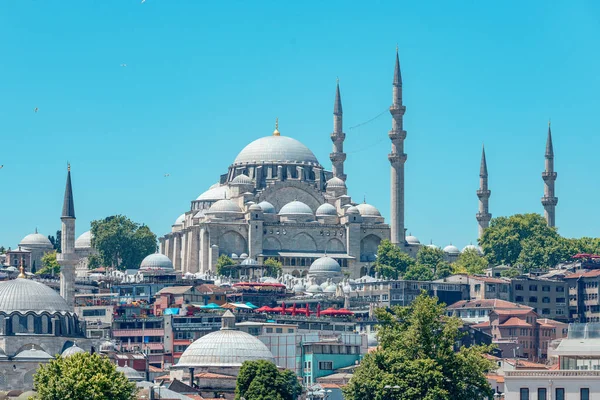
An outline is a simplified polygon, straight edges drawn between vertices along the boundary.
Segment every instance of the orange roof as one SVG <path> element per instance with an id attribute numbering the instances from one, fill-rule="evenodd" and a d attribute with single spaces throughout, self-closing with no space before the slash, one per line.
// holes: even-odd
<path id="1" fill-rule="evenodd" d="M 523 307 L 520 309 L 512 309 L 508 310 L 504 309 L 496 309 L 490 312 L 495 313 L 501 316 L 524 315 L 526 315 L 534 312 L 532 307 Z"/>
<path id="2" fill-rule="evenodd" d="M 596 269 L 596 270 L 585 271 L 581 271 L 565 276 L 565 279 L 576 279 L 581 277 L 585 278 L 590 277 L 595 277 L 600 276 L 600 269 Z"/>
<path id="3" fill-rule="evenodd" d="M 484 352 L 483 357 L 488 359 L 491 360 L 495 361 L 500 359 L 499 357 L 489 354 L 485 353 Z"/>
<path id="4" fill-rule="evenodd" d="M 490 375 L 486 375 L 486 377 L 488 380 L 492 380 L 496 382 L 497 383 L 504 383 L 504 376 L 499 375 L 489 374 Z"/>
<path id="5" fill-rule="evenodd" d="M 340 385 L 332 383 L 319 383 L 320 386 L 326 389 L 340 389 L 341 387 Z"/>
<path id="6" fill-rule="evenodd" d="M 196 378 L 215 379 L 236 379 L 236 377 L 234 376 L 221 374 L 206 372 L 202 372 L 200 373 L 194 374 L 195 379 Z"/>
<path id="7" fill-rule="evenodd" d="M 480 299 L 478 300 L 462 300 L 455 303 L 447 307 L 449 309 L 476 308 L 509 309 L 532 309 L 531 307 L 523 306 L 518 304 L 503 300 L 497 299 Z"/>
<path id="8" fill-rule="evenodd" d="M 519 359 L 517 360 L 517 368 L 521 368 L 540 369 L 548 369 L 548 366 L 544 364 L 537 363 L 525 360 Z M 505 359 L 505 362 L 511 365 L 515 365 L 515 361 L 514 359 Z"/>
<path id="9" fill-rule="evenodd" d="M 521 326 L 526 327 L 531 327 L 532 325 L 523 320 L 518 318 L 519 317 L 512 317 L 500 325 L 502 327 Z"/>
<path id="10" fill-rule="evenodd" d="M 478 324 L 471 325 L 471 327 L 476 328 L 489 328 L 490 326 L 490 322 L 488 321 L 483 321 L 485 322 L 476 323 Z"/>

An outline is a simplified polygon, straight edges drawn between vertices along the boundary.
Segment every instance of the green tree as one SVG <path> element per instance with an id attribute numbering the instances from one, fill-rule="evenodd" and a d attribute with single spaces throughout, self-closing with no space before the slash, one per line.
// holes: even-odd
<path id="1" fill-rule="evenodd" d="M 57 252 L 57 253 L 61 253 L 61 230 L 59 230 L 56 232 L 56 236 L 49 235 L 48 238 L 51 243 L 53 246 L 54 250 L 58 251 Z"/>
<path id="2" fill-rule="evenodd" d="M 266 271 L 265 271 L 267 275 L 273 277 L 277 277 L 282 271 L 282 263 L 279 261 L 273 258 L 267 258 L 264 262 L 264 266 L 266 267 Z"/>
<path id="3" fill-rule="evenodd" d="M 440 248 L 427 246 L 423 246 L 418 250 L 416 258 L 416 263 L 422 265 L 427 266 L 432 270 L 436 270 L 439 264 L 444 261 L 444 253 Z"/>
<path id="4" fill-rule="evenodd" d="M 235 394 L 235 400 L 239 400 L 243 398 L 250 400 L 296 400 L 301 393 L 302 389 L 294 372 L 287 370 L 280 372 L 274 364 L 263 360 L 257 361 L 246 361 L 243 363 L 237 378 Z"/>
<path id="5" fill-rule="evenodd" d="M 521 267 L 524 272 L 528 272 L 537 269 L 547 270 L 568 259 L 575 254 L 572 249 L 570 250 L 568 246 L 568 241 L 557 235 L 550 235 L 546 236 L 539 236 L 527 238 L 521 241 L 522 250 L 516 263 Z"/>
<path id="6" fill-rule="evenodd" d="M 89 270 L 93 270 L 101 267 L 102 265 L 102 258 L 97 254 L 92 254 L 88 256 L 88 268 Z"/>
<path id="7" fill-rule="evenodd" d="M 437 266 L 435 273 L 435 279 L 439 279 L 447 277 L 451 275 L 452 275 L 453 271 L 452 266 L 448 263 L 444 261 L 441 261 Z"/>
<path id="8" fill-rule="evenodd" d="M 235 262 L 228 256 L 224 254 L 220 255 L 217 261 L 216 268 L 216 273 L 219 275 L 228 275 L 232 273 L 235 267 Z"/>
<path id="9" fill-rule="evenodd" d="M 34 389 L 38 393 L 33 399 L 40 400 L 75 399 L 98 400 L 135 400 L 137 391 L 135 383 L 131 382 L 121 373 L 116 371 L 116 367 L 107 357 L 86 353 L 78 353 L 66 358 L 58 357 L 47 364 L 41 364 L 34 376 Z"/>
<path id="10" fill-rule="evenodd" d="M 500 273 L 502 277 L 513 278 L 520 275 L 521 273 L 519 269 L 515 268 L 511 268 L 504 270 Z"/>
<path id="11" fill-rule="evenodd" d="M 430 281 L 434 279 L 434 272 L 429 266 L 417 263 L 409 267 L 403 277 L 404 280 Z"/>
<path id="12" fill-rule="evenodd" d="M 405 273 L 409 267 L 413 266 L 415 262 L 409 255 L 401 251 L 399 247 L 393 244 L 388 240 L 382 240 L 378 248 L 376 265 L 374 266 L 377 273 L 386 278 L 397 279 Z"/>
<path id="13" fill-rule="evenodd" d="M 157 249 L 157 239 L 155 234 L 151 232 L 147 226 L 136 223 L 124 216 L 120 215 L 108 217 L 102 220 L 92 221 L 91 225 L 92 245 L 98 252 L 103 265 L 123 270 L 129 268 L 138 268 L 142 260 L 148 255 L 154 253 Z"/>
<path id="14" fill-rule="evenodd" d="M 485 269 L 489 266 L 487 261 L 484 257 L 480 256 L 476 249 L 468 248 L 461 253 L 456 261 L 455 260 L 454 267 L 455 271 L 465 271 L 465 273 L 473 275 L 478 274 L 483 274 Z"/>
<path id="15" fill-rule="evenodd" d="M 467 400 L 489 398 L 494 393 L 485 376 L 486 371 L 495 369 L 495 364 L 483 356 L 492 350 L 491 346 L 482 346 L 462 347 L 456 351 L 455 344 L 461 335 L 460 330 L 462 323 L 458 318 L 445 316 L 444 304 L 438 304 L 438 299 L 429 297 L 423 292 L 409 307 L 394 306 L 391 310 L 377 309 L 376 314 L 380 325 L 378 331 L 379 346 L 377 350 L 365 356 L 348 384 L 343 391 L 346 400 Z M 385 389 L 390 387 L 399 386 L 398 390 Z"/>
<path id="16" fill-rule="evenodd" d="M 55 251 L 49 252 L 44 255 L 41 260 L 42 264 L 42 268 L 41 268 L 34 273 L 41 275 L 52 274 L 56 274 L 60 273 L 60 265 L 57 261 L 57 254 L 56 249 Z"/>
<path id="17" fill-rule="evenodd" d="M 0 246 L 0 254 L 5 254 L 6 252 L 6 248 L 4 246 Z"/>

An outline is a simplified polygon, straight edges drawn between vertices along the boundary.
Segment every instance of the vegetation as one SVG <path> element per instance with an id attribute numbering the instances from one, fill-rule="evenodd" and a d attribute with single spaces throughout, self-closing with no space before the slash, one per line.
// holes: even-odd
<path id="1" fill-rule="evenodd" d="M 434 272 L 429 266 L 417 263 L 408 268 L 406 272 L 403 277 L 403 279 L 407 280 L 430 281 L 434 279 Z"/>
<path id="2" fill-rule="evenodd" d="M 502 277 L 513 278 L 520 275 L 522 273 L 516 268 L 509 268 L 511 269 L 507 269 L 501 272 L 501 275 Z"/>
<path id="3" fill-rule="evenodd" d="M 33 399 L 40 400 L 73 399 L 104 400 L 135 400 L 137 391 L 135 383 L 129 382 L 125 376 L 116 370 L 116 366 L 107 358 L 96 354 L 78 353 L 66 358 L 58 357 L 47 364 L 41 364 L 34 377 L 34 389 L 38 393 Z"/>
<path id="4" fill-rule="evenodd" d="M 265 273 L 269 276 L 276 277 L 282 272 L 282 263 L 279 261 L 273 258 L 269 258 L 264 261 L 264 265 L 266 269 Z"/>
<path id="5" fill-rule="evenodd" d="M 51 252 L 45 253 L 41 260 L 42 264 L 42 268 L 34 272 L 32 266 L 32 271 L 39 275 L 55 275 L 60 273 L 60 265 L 57 261 L 57 250 Z"/>
<path id="6" fill-rule="evenodd" d="M 61 253 L 61 239 L 62 235 L 61 234 L 61 230 L 56 231 L 56 236 L 49 235 L 48 238 L 51 243 L 52 244 L 54 249 L 57 253 Z"/>
<path id="7" fill-rule="evenodd" d="M 257 361 L 247 361 L 243 363 L 237 378 L 235 396 L 235 400 L 239 400 L 243 398 L 250 400 L 296 400 L 301 393 L 302 389 L 294 372 L 289 370 L 279 371 L 273 363 L 262 360 Z"/>
<path id="8" fill-rule="evenodd" d="M 220 255 L 217 261 L 216 268 L 216 273 L 219 275 L 230 275 L 233 271 L 235 267 L 235 262 L 228 256 L 224 254 Z"/>
<path id="9" fill-rule="evenodd" d="M 378 248 L 377 259 L 375 269 L 378 274 L 385 278 L 397 279 L 401 276 L 403 276 L 408 269 L 414 265 L 415 261 L 407 254 L 401 251 L 398 246 L 394 245 L 388 240 L 382 240 Z"/>
<path id="10" fill-rule="evenodd" d="M 492 350 L 492 346 L 482 346 L 462 347 L 456 352 L 454 347 L 461 334 L 459 330 L 463 323 L 458 318 L 445 316 L 444 304 L 438 304 L 437 298 L 431 298 L 422 292 L 409 307 L 394 307 L 390 310 L 376 309 L 376 315 L 380 324 L 378 331 L 379 346 L 377 350 L 366 355 L 347 386 L 343 390 L 346 400 L 379 400 L 390 399 L 413 400 L 467 400 L 488 398 L 494 393 L 485 376 L 486 372 L 495 368 L 494 363 L 483 356 Z"/>
<path id="11" fill-rule="evenodd" d="M 453 269 L 454 273 L 466 273 L 472 275 L 480 274 L 484 274 L 484 270 L 489 266 L 487 259 L 483 257 L 474 249 L 468 248 L 462 252 L 458 258 L 453 264 Z"/>
<path id="12" fill-rule="evenodd" d="M 91 225 L 92 245 L 98 252 L 102 265 L 122 270 L 130 268 L 138 268 L 142 260 L 148 255 L 154 253 L 157 249 L 157 239 L 155 234 L 145 225 L 139 224 L 122 215 L 117 215 L 108 217 L 102 220 L 92 221 Z"/>
<path id="13" fill-rule="evenodd" d="M 6 248 L 4 246 L 0 246 L 0 254 L 5 254 L 6 252 Z"/>

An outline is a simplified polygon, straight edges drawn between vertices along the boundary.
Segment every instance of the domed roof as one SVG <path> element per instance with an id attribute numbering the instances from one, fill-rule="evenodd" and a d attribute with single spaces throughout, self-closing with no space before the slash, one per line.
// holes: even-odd
<path id="1" fill-rule="evenodd" d="M 184 223 L 185 217 L 185 213 L 183 214 L 181 214 L 176 220 L 173 225 L 180 225 Z"/>
<path id="2" fill-rule="evenodd" d="M 333 177 L 326 182 L 327 188 L 346 188 L 346 186 L 345 182 L 341 179 L 337 177 Z"/>
<path id="3" fill-rule="evenodd" d="M 360 213 L 357 207 L 355 206 L 351 206 L 346 209 L 346 214 L 360 214 Z"/>
<path id="4" fill-rule="evenodd" d="M 271 214 L 276 214 L 276 211 L 274 206 L 270 203 L 266 201 L 263 201 L 259 203 L 258 206 L 260 206 L 264 213 Z"/>
<path id="5" fill-rule="evenodd" d="M 236 185 L 250 185 L 253 183 L 251 178 L 244 174 L 241 174 L 237 176 L 231 181 L 231 184 Z"/>
<path id="6" fill-rule="evenodd" d="M 361 215 L 362 216 L 369 216 L 380 217 L 381 215 L 377 208 L 371 205 L 366 203 L 363 203 L 356 206 L 356 207 Z"/>
<path id="7" fill-rule="evenodd" d="M 317 216 L 338 216 L 336 207 L 328 203 L 325 203 L 323 204 L 317 208 L 316 213 Z"/>
<path id="8" fill-rule="evenodd" d="M 260 205 L 256 204 L 252 204 L 251 206 L 250 204 L 249 210 L 252 211 L 263 211 L 263 210 Z"/>
<path id="9" fill-rule="evenodd" d="M 52 359 L 53 357 L 49 354 L 42 350 L 38 349 L 37 349 L 32 346 L 32 348 L 30 349 L 23 350 L 14 356 L 15 359 L 23 360 L 26 359 Z"/>
<path id="10" fill-rule="evenodd" d="M 406 237 L 406 242 L 411 245 L 419 245 L 420 243 L 419 239 L 417 237 L 410 235 Z"/>
<path id="11" fill-rule="evenodd" d="M 322 290 L 326 293 L 335 293 L 337 290 L 337 286 L 334 284 L 330 284 L 327 286 Z"/>
<path id="12" fill-rule="evenodd" d="M 26 279 L 18 278 L 16 279 L 0 282 L 0 310 L 8 314 L 15 312 L 20 312 L 24 314 L 29 311 L 33 311 L 37 313 L 41 313 L 45 311 L 50 313 L 61 312 L 72 312 L 65 300 L 53 289 L 39 282 Z"/>
<path id="13" fill-rule="evenodd" d="M 456 255 L 460 253 L 459 249 L 455 246 L 451 244 L 450 244 L 443 249 L 444 252 L 451 255 Z"/>
<path id="14" fill-rule="evenodd" d="M 320 286 L 315 284 L 311 285 L 306 289 L 306 292 L 311 293 L 317 293 L 322 292 L 322 290 Z"/>
<path id="15" fill-rule="evenodd" d="M 436 244 L 431 243 L 427 245 L 427 247 L 437 249 L 439 249 L 438 246 L 434 245 Z"/>
<path id="16" fill-rule="evenodd" d="M 477 254 L 481 255 L 482 253 L 481 249 L 475 245 L 469 244 L 463 248 L 461 252 L 464 252 L 468 250 L 472 250 L 476 252 Z"/>
<path id="17" fill-rule="evenodd" d="M 242 213 L 242 211 L 238 204 L 232 200 L 227 199 L 223 199 L 218 201 L 212 205 L 207 212 L 207 214 L 213 214 L 234 213 Z"/>
<path id="18" fill-rule="evenodd" d="M 76 345 L 74 345 L 66 349 L 62 352 L 61 357 L 65 358 L 73 355 L 79 353 L 85 353 L 85 350 L 84 350 Z"/>
<path id="19" fill-rule="evenodd" d="M 133 381 L 143 381 L 144 377 L 142 373 L 128 366 L 126 366 L 120 367 L 119 365 L 116 369 L 118 373 L 119 372 L 123 373 L 128 380 Z"/>
<path id="20" fill-rule="evenodd" d="M 298 283 L 293 286 L 294 293 L 295 292 L 300 292 L 304 291 L 304 285 L 300 284 L 302 283 Z"/>
<path id="21" fill-rule="evenodd" d="M 241 265 L 258 265 L 258 263 L 255 259 L 251 258 L 245 258 L 241 263 Z"/>
<path id="22" fill-rule="evenodd" d="M 91 231 L 87 231 L 82 234 L 76 239 L 75 243 L 75 247 L 76 249 L 83 248 L 91 248 Z"/>
<path id="23" fill-rule="evenodd" d="M 310 207 L 304 203 L 299 201 L 293 201 L 284 205 L 279 212 L 279 215 L 314 215 Z"/>
<path id="24" fill-rule="evenodd" d="M 341 274 L 341 268 L 337 261 L 330 257 L 326 256 L 317 259 L 312 263 L 307 274 L 312 275 L 318 274 L 319 275 L 324 275 Z"/>
<path id="25" fill-rule="evenodd" d="M 247 145 L 238 155 L 233 163 L 234 165 L 245 164 L 251 164 L 269 162 L 273 163 L 278 162 L 303 163 L 309 163 L 319 165 L 319 163 L 313 152 L 303 144 L 295 139 L 284 136 L 273 136 L 264 137 L 256 140 Z"/>
<path id="26" fill-rule="evenodd" d="M 140 265 L 140 270 L 168 269 L 173 269 L 173 264 L 171 260 L 165 255 L 157 253 L 148 255 L 144 258 Z"/>
<path id="27" fill-rule="evenodd" d="M 26 247 L 30 246 L 37 247 L 47 247 L 52 248 L 53 246 L 49 239 L 45 235 L 40 234 L 36 232 L 28 235 L 23 238 L 19 244 L 19 246 Z"/>
<path id="28" fill-rule="evenodd" d="M 228 198 L 228 193 L 229 191 L 227 185 L 222 185 L 216 184 L 211 186 L 208 190 L 201 194 L 196 200 L 209 201 L 214 201 Z"/>

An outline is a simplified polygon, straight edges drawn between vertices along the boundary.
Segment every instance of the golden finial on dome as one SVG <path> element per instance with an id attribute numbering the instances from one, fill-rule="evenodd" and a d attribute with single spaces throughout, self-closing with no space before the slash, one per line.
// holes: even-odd
<path id="1" fill-rule="evenodd" d="M 278 118 L 276 118 L 275 131 L 274 129 L 273 136 L 280 136 L 280 133 L 278 129 Z"/>
<path id="2" fill-rule="evenodd" d="M 21 263 L 19 268 L 20 272 L 17 278 L 21 278 L 26 279 L 27 277 L 24 272 L 23 260 L 21 257 Z"/>

